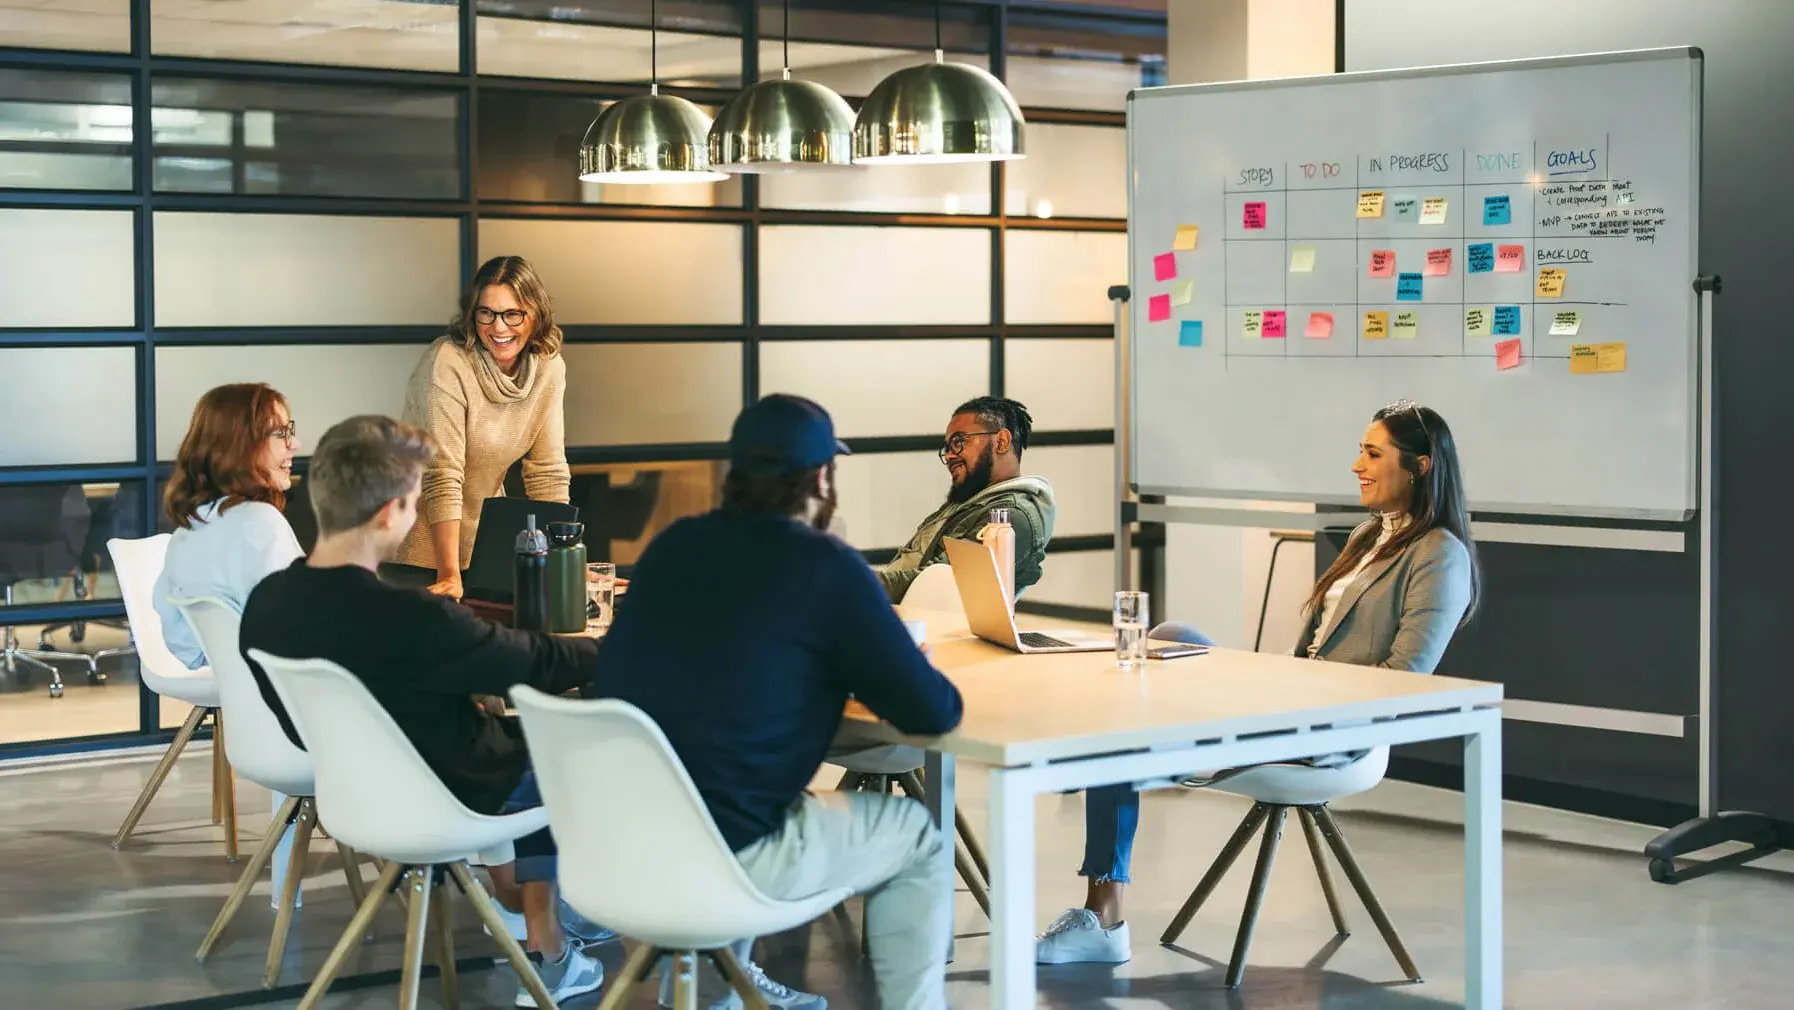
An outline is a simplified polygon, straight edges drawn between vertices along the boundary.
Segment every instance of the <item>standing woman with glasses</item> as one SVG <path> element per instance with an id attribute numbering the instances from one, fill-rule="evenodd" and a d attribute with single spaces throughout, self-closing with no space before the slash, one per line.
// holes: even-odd
<path id="1" fill-rule="evenodd" d="M 469 562 L 483 501 L 503 494 L 504 475 L 520 459 L 526 496 L 532 499 L 566 503 L 570 493 L 570 473 L 565 454 L 563 405 L 566 382 L 561 331 L 554 321 L 550 299 L 535 269 L 521 256 L 500 256 L 483 263 L 462 298 L 459 315 L 449 324 L 449 333 L 434 342 L 410 378 L 403 419 L 428 431 L 439 449 L 423 474 L 418 521 L 397 560 L 436 571 L 432 592 L 457 598 L 462 595 L 461 572 Z"/>
<path id="2" fill-rule="evenodd" d="M 1474 613 L 1480 592 L 1480 579 L 1455 441 L 1444 419 L 1433 409 L 1400 400 L 1377 411 L 1361 437 L 1353 469 L 1362 505 L 1373 514 L 1350 535 L 1342 552 L 1317 581 L 1304 609 L 1307 622 L 1295 649 L 1299 657 L 1433 674 L 1456 630 Z M 1086 797 L 1086 851 L 1080 875 L 1088 878 L 1086 906 L 1065 911 L 1036 942 L 1038 963 L 1119 963 L 1129 960 L 1129 936 L 1122 903 L 1140 811 L 1136 787 L 1125 784 L 1089 790 Z M 1312 757 L 1302 763 L 1339 768 L 1365 757 L 1368 750 Z"/>
<path id="3" fill-rule="evenodd" d="M 170 599 L 208 596 L 220 598 L 240 610 L 254 587 L 267 575 L 287 567 L 304 553 L 284 515 L 285 494 L 292 486 L 292 463 L 301 443 L 285 397 L 267 384 L 230 384 L 212 389 L 199 399 L 177 455 L 164 496 L 165 511 L 175 529 L 167 547 L 164 566 L 152 593 L 168 650 L 192 670 L 208 664 L 192 629 Z"/>

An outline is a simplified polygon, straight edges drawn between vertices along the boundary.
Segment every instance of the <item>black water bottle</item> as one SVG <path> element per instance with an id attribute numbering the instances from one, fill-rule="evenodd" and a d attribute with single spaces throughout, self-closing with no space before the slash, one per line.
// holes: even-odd
<path id="1" fill-rule="evenodd" d="M 547 572 L 548 564 L 548 548 L 546 536 L 536 525 L 536 518 L 533 514 L 528 516 L 526 528 L 519 533 L 515 545 L 513 582 L 514 598 L 513 627 L 520 630 L 544 632 L 548 630 L 549 609 Z"/>

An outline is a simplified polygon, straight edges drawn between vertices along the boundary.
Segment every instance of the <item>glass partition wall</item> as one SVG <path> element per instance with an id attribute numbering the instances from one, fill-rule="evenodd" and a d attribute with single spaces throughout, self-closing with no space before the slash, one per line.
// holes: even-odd
<path id="1" fill-rule="evenodd" d="M 634 187 L 580 183 L 575 168 L 583 130 L 606 104 L 644 91 L 651 67 L 647 0 L 312 0 L 230 5 L 174 0 L 0 0 L 0 462 L 0 621 L 19 648 L 61 651 L 62 698 L 50 698 L 50 678 L 26 662 L 0 669 L 0 755 L 140 743 L 186 714 L 141 687 L 106 541 L 166 530 L 157 500 L 196 396 L 219 382 L 268 380 L 284 392 L 311 437 L 349 414 L 400 411 L 407 375 L 453 311 L 460 285 L 484 257 L 507 252 L 532 258 L 546 278 L 568 339 L 566 425 L 576 491 L 592 517 L 630 513 L 598 549 L 626 564 L 664 524 L 715 503 L 729 421 L 742 404 L 768 391 L 798 391 L 828 405 L 857 452 L 841 466 L 843 534 L 874 562 L 890 555 L 946 492 L 935 449 L 952 406 L 987 391 L 1024 399 L 1038 425 L 1027 467 L 1053 480 L 1061 503 L 1054 552 L 1029 604 L 1103 607 L 1112 555 L 1112 367 L 1107 286 L 1125 281 L 1123 102 L 1130 88 L 1163 82 L 1163 8 L 988 0 L 941 4 L 943 48 L 1006 79 L 1028 117 L 1026 161 L 745 177 L 714 185 Z M 787 48 L 794 76 L 823 82 L 856 103 L 885 75 L 932 55 L 933 3 L 793 0 L 788 48 L 780 1 L 663 0 L 657 57 L 663 89 L 714 111 L 745 83 L 778 75 Z"/>

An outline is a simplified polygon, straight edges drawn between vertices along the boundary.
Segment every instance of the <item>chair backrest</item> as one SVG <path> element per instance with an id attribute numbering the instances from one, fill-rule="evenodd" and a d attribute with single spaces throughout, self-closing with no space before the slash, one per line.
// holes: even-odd
<path id="1" fill-rule="evenodd" d="M 158 534 L 142 539 L 111 539 L 107 541 L 139 661 L 140 675 L 145 684 L 159 693 L 163 693 L 167 680 L 210 674 L 209 670 L 191 671 L 171 653 L 165 643 L 160 618 L 154 604 L 154 587 L 162 571 L 171 534 Z"/>
<path id="2" fill-rule="evenodd" d="M 959 614 L 964 610 L 962 599 L 950 564 L 941 563 L 924 568 L 911 583 L 903 598 L 903 606 L 921 609 Z"/>
<path id="3" fill-rule="evenodd" d="M 294 723 L 315 765 L 315 793 L 320 819 L 335 837 L 366 853 L 415 865 L 449 861 L 517 835 L 479 839 L 470 827 L 480 821 L 499 821 L 469 812 L 430 769 L 396 723 L 356 676 L 339 665 L 324 659 L 288 659 L 251 648 L 248 656 L 264 670 Z"/>
<path id="4" fill-rule="evenodd" d="M 1213 646 L 1215 642 L 1192 623 L 1178 621 L 1166 621 L 1153 628 L 1148 637 L 1153 640 L 1201 646 Z"/>
<path id="5" fill-rule="evenodd" d="M 221 707 L 226 717 L 226 749 L 233 767 L 256 784 L 287 795 L 311 795 L 314 788 L 314 770 L 311 756 L 291 742 L 280 725 L 240 651 L 240 614 L 228 603 L 213 596 L 173 600 L 191 626 L 200 645 L 210 660 L 219 688 Z"/>
<path id="6" fill-rule="evenodd" d="M 557 875 L 563 894 L 576 909 L 627 935 L 661 946 L 700 949 L 767 931 L 763 924 L 776 921 L 781 903 L 768 899 L 749 881 L 720 834 L 690 778 L 658 726 L 639 709 L 621 700 L 579 701 L 552 697 L 524 685 L 512 690 L 561 857 Z"/>

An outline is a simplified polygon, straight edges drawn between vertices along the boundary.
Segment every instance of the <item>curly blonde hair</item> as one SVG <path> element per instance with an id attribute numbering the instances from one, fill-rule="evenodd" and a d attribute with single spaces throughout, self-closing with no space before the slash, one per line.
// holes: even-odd
<path id="1" fill-rule="evenodd" d="M 564 340 L 563 333 L 554 320 L 552 302 L 535 268 L 521 256 L 498 256 L 487 260 L 479 269 L 462 296 L 459 315 L 449 322 L 448 333 L 469 351 L 478 347 L 480 342 L 472 316 L 484 289 L 492 285 L 503 285 L 509 288 L 535 323 L 525 346 L 526 352 L 549 359 L 559 354 Z"/>

